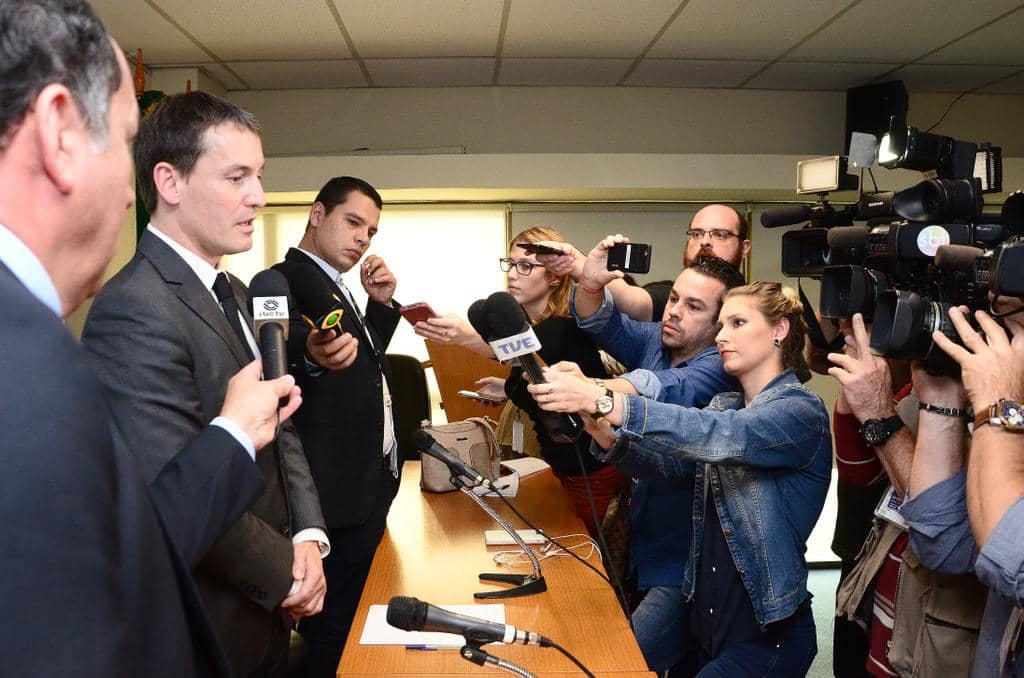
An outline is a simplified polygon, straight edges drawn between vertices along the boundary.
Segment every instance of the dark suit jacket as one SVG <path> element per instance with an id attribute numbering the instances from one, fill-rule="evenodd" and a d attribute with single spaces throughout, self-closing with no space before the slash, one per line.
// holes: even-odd
<path id="1" fill-rule="evenodd" d="M 230 327 L 218 303 L 180 256 L 152 233 L 145 232 L 134 257 L 105 287 L 91 307 L 82 340 L 102 381 L 110 391 L 113 409 L 130 449 L 137 454 L 145 476 L 150 481 L 166 461 L 167 451 L 182 447 L 220 412 L 229 379 L 249 361 L 245 349 Z M 275 444 L 257 453 L 256 461 L 267 486 L 263 493 L 203 558 L 195 571 L 210 617 L 235 672 L 243 673 L 257 664 L 273 635 L 287 632 L 288 621 L 278 606 L 291 587 L 294 553 L 290 535 L 307 527 L 325 528 L 316 493 L 298 437 L 290 423 L 286 422 Z M 242 283 L 233 280 L 240 309 L 246 306 L 246 292 Z"/>
<path id="2" fill-rule="evenodd" d="M 210 626 L 189 569 L 262 490 L 263 480 L 243 448 L 222 428 L 208 427 L 183 448 L 162 447 L 169 460 L 147 489 L 135 457 L 114 441 L 113 419 L 101 385 L 88 368 L 86 356 L 52 312 L 44 307 L 0 264 L 0 305 L 5 311 L 0 328 L 0 371 L 5 385 L 0 395 L 0 519 L 6 531 L 0 562 L 0 675 L 163 676 L 225 675 L 228 667 Z"/>
<path id="3" fill-rule="evenodd" d="M 306 276 L 316 276 L 326 281 L 345 309 L 341 322 L 342 330 L 359 339 L 358 358 L 349 368 L 336 372 L 326 370 L 312 377 L 305 368 L 305 342 L 310 329 L 301 319 L 293 318 L 289 332 L 288 346 L 290 369 L 303 391 L 303 405 L 294 417 L 318 491 L 326 520 L 330 528 L 355 526 L 364 523 L 375 506 L 382 503 L 362 489 L 376 487 L 382 463 L 384 420 L 381 374 L 388 379 L 389 389 L 393 383 L 385 352 L 400 319 L 396 303 L 389 306 L 370 301 L 364 318 L 375 343 L 371 345 L 346 297 L 319 265 L 299 250 L 292 248 L 287 252 L 285 261 L 273 266 L 288 279 L 298 311 L 309 313 L 310 300 L 299 297 L 295 292 L 304 288 L 295 281 Z"/>

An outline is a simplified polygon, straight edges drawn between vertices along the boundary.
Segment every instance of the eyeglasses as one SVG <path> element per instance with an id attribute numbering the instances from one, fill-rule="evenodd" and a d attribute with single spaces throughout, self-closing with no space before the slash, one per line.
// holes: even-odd
<path id="1" fill-rule="evenodd" d="M 709 237 L 715 240 L 723 241 L 733 237 L 739 238 L 739 235 L 730 231 L 722 229 L 714 229 L 710 230 L 689 230 L 686 232 L 690 240 L 701 240 L 707 237 Z"/>
<path id="2" fill-rule="evenodd" d="M 529 276 L 534 268 L 544 268 L 544 264 L 535 263 L 524 259 L 516 260 L 509 258 L 499 258 L 499 266 L 503 272 L 508 272 L 514 267 L 519 275 L 525 276 Z"/>

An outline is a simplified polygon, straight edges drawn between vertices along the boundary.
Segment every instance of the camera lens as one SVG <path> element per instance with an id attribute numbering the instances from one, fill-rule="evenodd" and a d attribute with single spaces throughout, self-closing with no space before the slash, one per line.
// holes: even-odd
<path id="1" fill-rule="evenodd" d="M 872 319 L 879 296 L 890 287 L 885 274 L 879 271 L 858 266 L 828 266 L 822 273 L 820 293 L 820 309 L 822 317 L 831 318 L 847 318 L 857 313 L 862 313 L 868 322 Z"/>
<path id="2" fill-rule="evenodd" d="M 893 211 L 900 216 L 911 221 L 922 223 L 929 223 L 975 217 L 981 214 L 983 201 L 980 183 L 977 179 L 929 179 L 912 187 L 896 193 L 893 198 Z"/>
<path id="3" fill-rule="evenodd" d="M 932 332 L 938 329 L 951 338 L 955 338 L 957 334 L 948 317 L 949 304 L 942 302 L 923 299 L 917 292 L 902 290 L 889 290 L 881 294 L 876 305 L 870 340 L 870 348 L 878 354 L 889 357 L 916 359 L 926 359 L 934 348 Z"/>

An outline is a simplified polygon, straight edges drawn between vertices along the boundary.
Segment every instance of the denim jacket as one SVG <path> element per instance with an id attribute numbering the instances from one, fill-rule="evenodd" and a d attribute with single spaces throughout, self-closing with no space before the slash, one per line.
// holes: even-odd
<path id="1" fill-rule="evenodd" d="M 789 617 L 807 597 L 806 542 L 822 510 L 830 479 L 832 448 L 828 414 L 820 397 L 803 387 L 789 369 L 766 386 L 745 408 L 742 393 L 720 393 L 705 410 L 676 406 L 627 395 L 618 440 L 607 452 L 595 446 L 591 451 L 601 459 L 617 464 L 622 471 L 645 477 L 674 477 L 686 472 L 689 461 L 698 461 L 694 497 L 691 554 L 684 578 L 684 589 L 692 599 L 703 536 L 705 492 L 709 487 L 720 516 L 724 535 L 754 608 L 756 619 L 763 626 Z"/>

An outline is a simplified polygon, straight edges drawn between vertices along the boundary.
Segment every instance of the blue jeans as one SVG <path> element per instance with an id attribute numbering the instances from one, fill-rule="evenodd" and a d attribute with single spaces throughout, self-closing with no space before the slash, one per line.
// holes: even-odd
<path id="1" fill-rule="evenodd" d="M 773 629 L 769 625 L 769 630 L 761 639 L 729 646 L 712 659 L 702 655 L 700 659 L 702 667 L 696 678 L 734 678 L 738 676 L 754 678 L 794 678 L 806 675 L 817 652 L 815 626 L 812 612 L 808 607 L 806 611 L 800 610 L 791 618 L 777 623 L 784 626 Z"/>
<path id="2" fill-rule="evenodd" d="M 631 616 L 633 630 L 640 648 L 650 670 L 660 673 L 677 664 L 695 646 L 690 639 L 689 628 L 690 603 L 686 602 L 682 587 L 653 587 L 647 591 L 646 595 Z"/>

